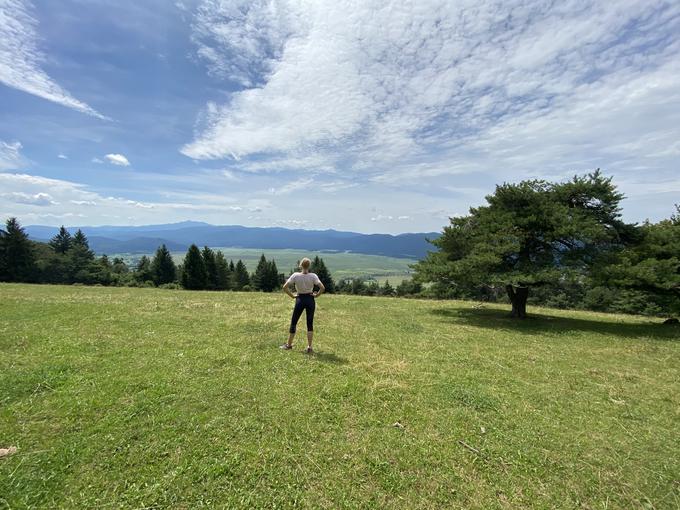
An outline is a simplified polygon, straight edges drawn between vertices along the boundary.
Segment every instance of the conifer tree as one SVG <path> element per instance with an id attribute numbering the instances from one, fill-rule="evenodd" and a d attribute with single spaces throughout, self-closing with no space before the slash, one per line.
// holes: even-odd
<path id="1" fill-rule="evenodd" d="M 7 220 L 5 230 L 0 229 L 0 281 L 21 282 L 27 282 L 37 280 L 37 269 L 33 249 L 27 235 L 24 230 L 20 225 L 16 218 L 12 217 Z"/>
<path id="2" fill-rule="evenodd" d="M 153 280 L 153 273 L 151 269 L 151 263 L 149 258 L 144 254 L 139 261 L 135 269 L 135 278 L 137 281 L 142 283 L 148 281 Z"/>
<path id="3" fill-rule="evenodd" d="M 201 290 L 206 288 L 207 284 L 207 274 L 204 261 L 199 248 L 193 243 L 189 248 L 185 257 L 183 265 L 182 280 L 182 285 L 185 289 L 196 290 Z"/>
<path id="4" fill-rule="evenodd" d="M 232 274 L 230 271 L 229 266 L 224 255 L 221 251 L 217 251 L 215 256 L 216 272 L 216 290 L 227 290 L 231 288 L 231 284 Z"/>
<path id="5" fill-rule="evenodd" d="M 585 176 L 576 176 L 569 182 L 551 183 L 540 180 L 525 181 L 515 184 L 498 185 L 494 193 L 486 197 L 487 205 L 471 208 L 468 215 L 451 218 L 440 237 L 431 242 L 439 251 L 428 253 L 427 257 L 416 265 L 416 279 L 421 282 L 432 282 L 457 291 L 473 294 L 483 285 L 505 288 L 512 306 L 511 317 L 525 318 L 530 288 L 555 285 L 567 281 L 582 281 L 588 277 L 594 265 L 609 253 L 626 245 L 634 232 L 634 226 L 625 224 L 620 218 L 619 204 L 623 196 L 612 183 L 598 170 Z"/>
<path id="6" fill-rule="evenodd" d="M 83 246 L 89 249 L 89 244 L 88 240 L 86 236 L 82 231 L 81 229 L 78 229 L 75 235 L 73 236 L 72 241 L 72 245 L 75 246 Z"/>
<path id="7" fill-rule="evenodd" d="M 381 295 L 391 297 L 395 295 L 395 290 L 389 282 L 389 280 L 386 280 L 381 290 Z"/>
<path id="8" fill-rule="evenodd" d="M 279 274 L 277 266 L 274 260 L 268 262 L 266 276 L 265 284 L 263 290 L 266 292 L 271 292 L 282 283 L 281 278 Z"/>
<path id="9" fill-rule="evenodd" d="M 113 266 L 107 255 L 103 254 L 99 259 L 90 272 L 88 279 L 85 283 L 98 283 L 104 285 L 110 285 L 113 280 L 112 274 Z"/>
<path id="10" fill-rule="evenodd" d="M 171 283 L 176 280 L 177 273 L 175 264 L 170 253 L 165 244 L 162 244 L 157 250 L 151 263 L 151 275 L 155 285 L 161 285 Z"/>
<path id="11" fill-rule="evenodd" d="M 252 276 L 251 280 L 254 290 L 264 291 L 267 286 L 267 281 L 269 277 L 269 267 L 268 262 L 263 253 L 259 260 L 255 271 Z"/>
<path id="12" fill-rule="evenodd" d="M 202 251 L 203 260 L 205 267 L 207 276 L 207 280 L 206 289 L 210 290 L 214 290 L 218 288 L 217 275 L 217 270 L 216 259 L 214 251 L 207 246 L 206 245 Z"/>
<path id="13" fill-rule="evenodd" d="M 324 285 L 327 293 L 335 293 L 336 290 L 334 281 L 322 258 L 315 256 L 310 268 L 310 272 L 316 273 L 320 280 Z"/>
<path id="14" fill-rule="evenodd" d="M 73 282 L 84 283 L 89 283 L 94 280 L 96 281 L 98 277 L 91 274 L 100 272 L 99 268 L 92 264 L 96 261 L 94 251 L 90 250 L 87 238 L 83 232 L 79 229 L 73 237 L 69 251 L 68 249 L 69 280 Z"/>
<path id="15" fill-rule="evenodd" d="M 251 285 L 249 274 L 246 267 L 244 263 L 239 259 L 235 266 L 233 279 L 234 285 L 234 290 L 243 290 L 247 286 Z"/>
<path id="16" fill-rule="evenodd" d="M 65 254 L 71 247 L 73 240 L 71 235 L 66 228 L 62 225 L 60 228 L 58 233 L 49 241 L 49 245 L 53 248 L 54 252 L 60 254 Z"/>

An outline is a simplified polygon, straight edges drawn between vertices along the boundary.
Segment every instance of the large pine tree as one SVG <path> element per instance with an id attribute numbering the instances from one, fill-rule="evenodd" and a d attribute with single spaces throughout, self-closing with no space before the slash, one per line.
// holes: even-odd
<path id="1" fill-rule="evenodd" d="M 8 219 L 4 230 L 0 229 L 0 281 L 21 282 L 37 281 L 38 277 L 34 254 L 31 242 L 24 230 L 20 225 L 16 218 L 13 217 Z"/>
<path id="2" fill-rule="evenodd" d="M 202 290 L 206 288 L 207 284 L 207 274 L 204 261 L 199 248 L 193 243 L 188 250 L 183 263 L 182 281 L 182 285 L 185 289 L 196 290 Z"/>
<path id="3" fill-rule="evenodd" d="M 609 180 L 598 171 L 585 176 L 578 176 L 565 183 L 552 183 L 536 180 L 497 186 L 494 194 L 486 197 L 487 205 L 472 208 L 469 215 L 451 218 L 451 223 L 433 243 L 438 249 L 416 265 L 416 278 L 422 282 L 432 282 L 471 295 L 483 286 L 504 286 L 512 305 L 512 317 L 526 317 L 526 305 L 530 287 L 569 281 L 581 281 L 588 276 L 595 261 L 611 250 L 625 244 L 634 228 L 620 221 L 619 201 L 624 197 Z"/>
<path id="4" fill-rule="evenodd" d="M 54 252 L 60 254 L 66 254 L 71 247 L 73 240 L 71 235 L 66 228 L 62 225 L 60 228 L 58 233 L 49 241 L 49 245 L 53 248 Z"/>
<path id="5" fill-rule="evenodd" d="M 157 250 L 151 263 L 151 269 L 152 279 L 157 286 L 174 282 L 177 276 L 176 267 L 171 255 L 165 244 L 162 244 Z"/>

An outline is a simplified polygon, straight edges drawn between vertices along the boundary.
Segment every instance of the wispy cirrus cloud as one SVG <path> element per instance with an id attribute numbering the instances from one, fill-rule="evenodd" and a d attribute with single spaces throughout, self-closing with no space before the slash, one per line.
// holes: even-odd
<path id="1" fill-rule="evenodd" d="M 109 119 L 87 104 L 75 98 L 51 78 L 41 67 L 46 58 L 39 48 L 38 23 L 31 13 L 33 5 L 28 1 L 20 0 L 1 0 L 0 5 L 0 82 L 8 86 L 59 104 L 101 119 Z"/>
<path id="2" fill-rule="evenodd" d="M 23 159 L 20 153 L 22 145 L 19 141 L 11 142 L 0 141 L 0 171 L 18 169 L 23 163 Z"/>

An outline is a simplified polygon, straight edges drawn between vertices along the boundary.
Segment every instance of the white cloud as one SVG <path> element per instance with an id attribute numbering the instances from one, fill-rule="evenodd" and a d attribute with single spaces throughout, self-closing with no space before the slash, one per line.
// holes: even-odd
<path id="1" fill-rule="evenodd" d="M 228 180 L 234 182 L 239 182 L 241 179 L 237 176 L 231 171 L 227 169 L 225 169 L 221 171 L 221 175 Z"/>
<path id="2" fill-rule="evenodd" d="M 92 158 L 91 162 L 97 164 L 103 164 L 104 162 L 104 161 L 97 157 L 93 157 L 95 158 Z"/>
<path id="3" fill-rule="evenodd" d="M 173 200 L 168 202 L 141 200 L 135 200 L 119 196 L 106 196 L 90 189 L 86 185 L 69 181 L 26 174 L 8 173 L 0 173 L 0 210 L 9 216 L 17 216 L 25 225 L 29 222 L 46 222 L 52 224 L 63 218 L 75 217 L 87 219 L 89 224 L 110 224 L 112 220 L 129 224 L 131 220 L 135 224 L 162 223 L 187 219 L 187 215 L 220 224 L 226 218 L 241 217 L 253 212 L 261 212 L 270 207 L 270 203 L 264 199 L 244 197 L 241 205 L 233 203 L 233 198 L 216 195 L 206 195 L 194 196 L 182 194 L 184 201 Z"/>
<path id="4" fill-rule="evenodd" d="M 106 160 L 108 160 L 111 164 L 119 166 L 130 166 L 130 162 L 128 160 L 124 155 L 112 153 L 113 154 L 108 154 L 104 156 Z"/>
<path id="5" fill-rule="evenodd" d="M 281 195 L 288 194 L 310 188 L 313 186 L 314 180 L 313 178 L 303 178 L 288 183 L 278 188 L 271 188 L 271 192 L 275 194 Z"/>
<path id="6" fill-rule="evenodd" d="M 67 156 L 63 154 L 59 154 L 57 157 L 60 159 L 64 159 L 65 160 L 69 159 L 68 156 Z"/>
<path id="7" fill-rule="evenodd" d="M 564 0 L 557 9 L 552 1 L 494 0 L 428 0 L 399 2 L 326 0 L 307 2 L 289 0 L 221 2 L 205 0 L 194 18 L 194 38 L 198 53 L 214 74 L 228 81 L 228 101 L 206 105 L 193 141 L 181 148 L 185 155 L 198 159 L 241 158 L 232 165 L 242 171 L 335 173 L 349 179 L 363 173 L 376 185 L 391 186 L 449 180 L 466 182 L 465 187 L 491 190 L 494 183 L 537 176 L 563 176 L 599 168 L 624 180 L 644 169 L 666 179 L 675 174 L 680 135 L 680 4 L 674 2 Z M 478 175 L 476 183 L 469 184 L 469 175 Z"/>
<path id="8" fill-rule="evenodd" d="M 22 166 L 23 162 L 20 152 L 22 148 L 22 144 L 19 142 L 8 143 L 0 140 L 0 171 L 11 170 L 19 168 Z"/>
<path id="9" fill-rule="evenodd" d="M 41 192 L 34 194 L 30 194 L 22 192 L 12 192 L 10 193 L 6 193 L 0 194 L 1 197 L 12 203 L 21 204 L 26 204 L 40 206 L 56 205 L 56 203 L 49 194 Z"/>
<path id="10" fill-rule="evenodd" d="M 31 14 L 31 3 L 21 0 L 3 0 L 0 4 L 0 81 L 8 86 L 65 106 L 101 119 L 107 118 L 85 103 L 76 99 L 59 85 L 42 69 L 41 65 L 46 59 L 39 47 L 39 37 L 37 33 L 38 22 Z"/>

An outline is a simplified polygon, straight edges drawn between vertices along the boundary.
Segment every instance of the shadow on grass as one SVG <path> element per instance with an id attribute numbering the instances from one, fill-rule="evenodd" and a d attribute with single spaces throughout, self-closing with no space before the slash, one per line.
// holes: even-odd
<path id="1" fill-rule="evenodd" d="M 566 334 L 576 331 L 614 335 L 627 338 L 650 338 L 658 340 L 680 340 L 680 328 L 676 325 L 665 325 L 650 318 L 648 323 L 634 323 L 618 322 L 614 320 L 592 320 L 569 317 L 554 316 L 548 314 L 532 313 L 525 319 L 519 319 L 511 318 L 508 313 L 498 309 L 457 309 L 437 308 L 430 313 L 452 323 L 492 329 L 510 331 L 530 335 L 555 334 L 553 335 Z"/>
<path id="2" fill-rule="evenodd" d="M 340 357 L 333 353 L 318 351 L 314 351 L 314 353 L 310 355 L 311 358 L 319 361 L 332 364 L 343 365 L 347 364 L 349 362 L 344 358 Z"/>

